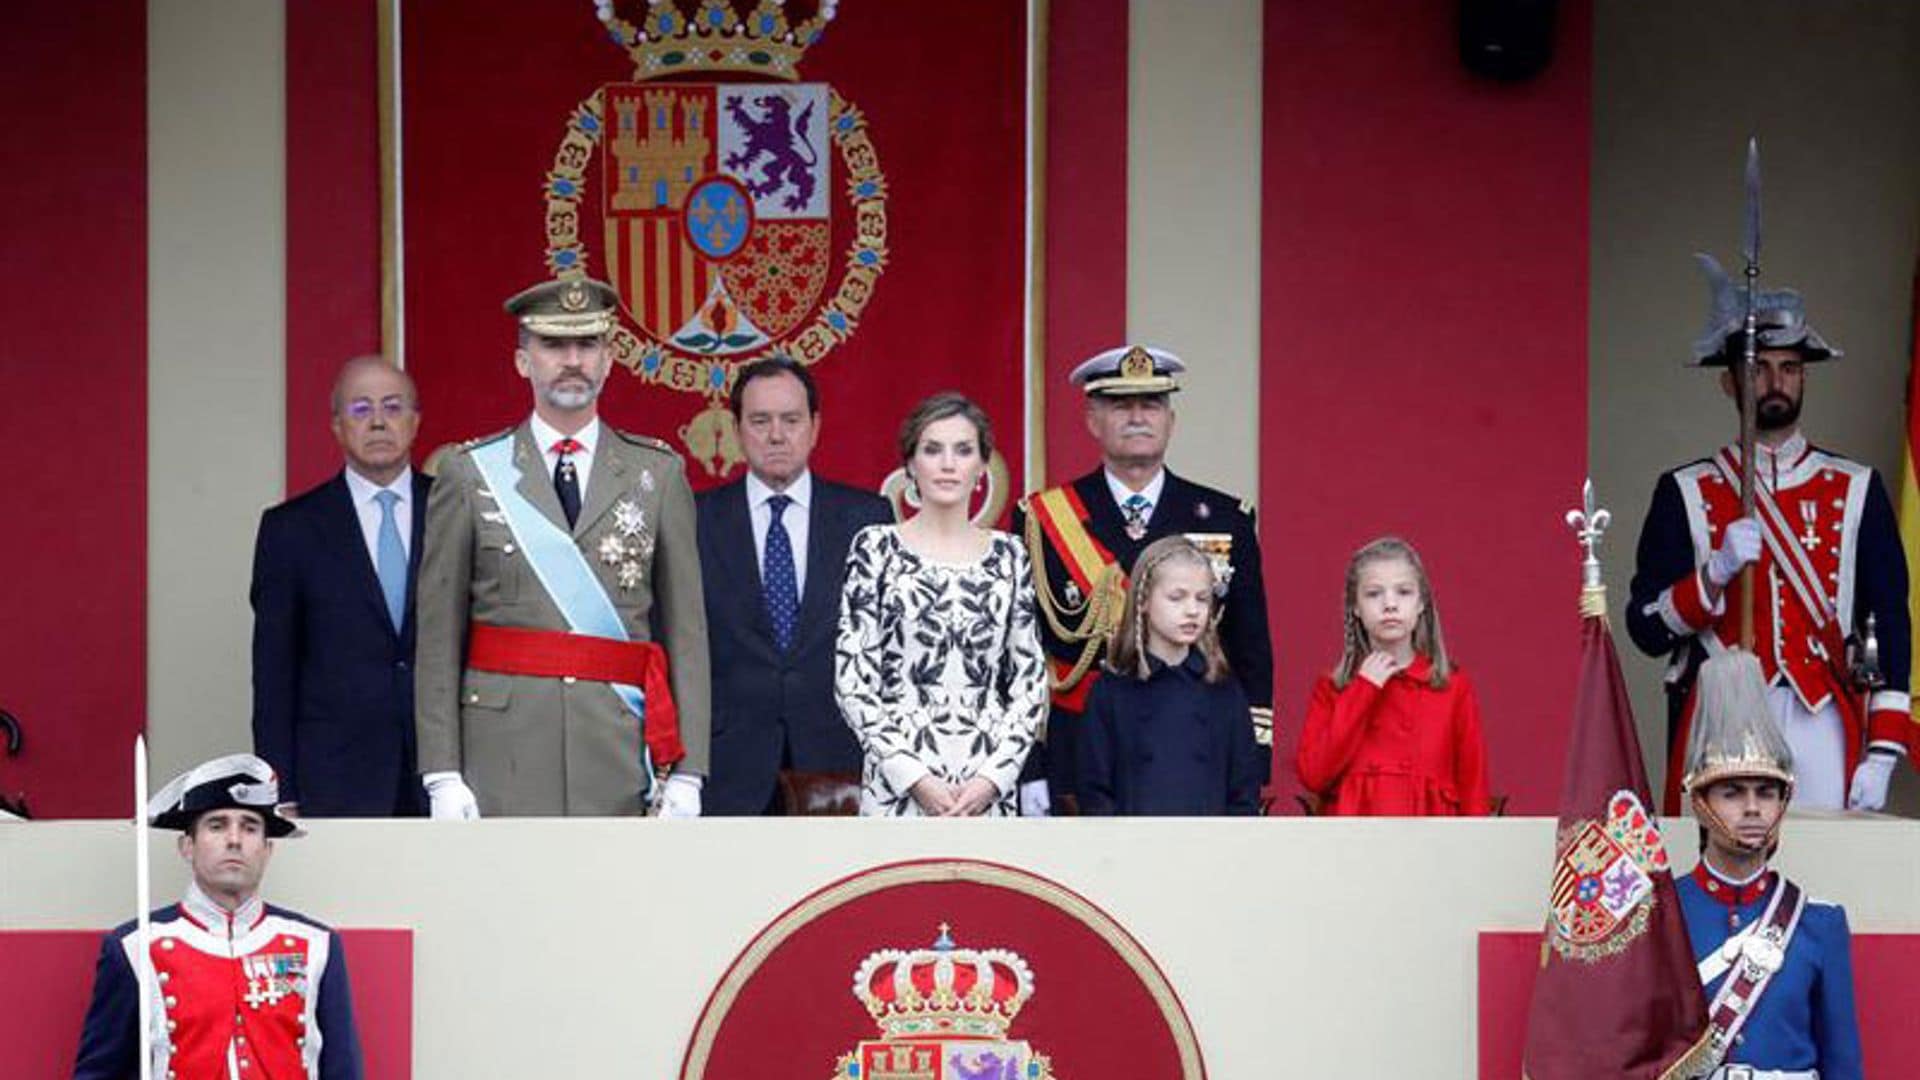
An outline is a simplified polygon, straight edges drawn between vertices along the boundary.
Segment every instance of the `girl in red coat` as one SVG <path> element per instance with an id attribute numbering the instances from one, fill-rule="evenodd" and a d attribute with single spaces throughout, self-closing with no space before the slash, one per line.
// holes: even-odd
<path id="1" fill-rule="evenodd" d="M 1296 767 L 1303 785 L 1320 799 L 1320 812 L 1331 815 L 1418 816 L 1486 815 L 1489 811 L 1485 753 L 1475 692 L 1465 673 L 1448 660 L 1428 578 L 1416 552 L 1402 540 L 1390 536 L 1369 543 L 1354 554 L 1346 574 L 1344 650 L 1337 667 L 1317 680 L 1298 748 Z"/>

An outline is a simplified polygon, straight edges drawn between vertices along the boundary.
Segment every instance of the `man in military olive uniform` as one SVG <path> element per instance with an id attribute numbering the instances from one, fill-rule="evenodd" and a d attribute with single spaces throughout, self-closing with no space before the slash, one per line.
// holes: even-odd
<path id="1" fill-rule="evenodd" d="M 1252 507 L 1243 500 L 1173 475 L 1164 464 L 1175 420 L 1171 400 L 1185 363 L 1166 350 L 1134 345 L 1107 350 L 1076 367 L 1069 380 L 1085 393 L 1087 429 L 1101 445 L 1103 465 L 1069 484 L 1036 493 L 1021 501 L 1013 524 L 1028 544 L 1042 620 L 1042 642 L 1049 655 L 1053 690 L 1043 762 L 1046 798 L 1055 813 L 1074 813 L 1077 787 L 1077 724 L 1123 605 L 1127 573 L 1145 546 L 1167 535 L 1184 534 L 1212 557 L 1226 592 L 1219 632 L 1226 658 L 1253 706 L 1250 721 L 1262 746 L 1271 742 L 1272 654 L 1259 546 Z M 1024 802 L 1030 809 L 1043 800 L 1029 796 Z M 1028 784 L 1038 787 L 1031 769 Z"/>
<path id="2" fill-rule="evenodd" d="M 534 411 L 521 425 L 448 454 L 429 498 L 419 582 L 416 699 L 419 765 L 435 819 L 498 815 L 627 815 L 651 805 L 663 816 L 697 816 L 708 755 L 710 681 L 694 504 L 681 459 L 660 441 L 617 431 L 599 421 L 595 404 L 611 368 L 606 337 L 613 325 L 617 293 L 603 282 L 577 279 L 542 283 L 511 297 L 504 306 L 520 323 L 514 366 L 531 383 Z"/>

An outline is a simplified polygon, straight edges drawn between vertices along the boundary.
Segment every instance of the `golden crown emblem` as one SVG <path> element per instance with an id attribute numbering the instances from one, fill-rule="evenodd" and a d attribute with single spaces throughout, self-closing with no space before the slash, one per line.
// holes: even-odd
<path id="1" fill-rule="evenodd" d="M 931 947 L 910 950 L 888 949 L 869 954 L 856 971 L 853 992 L 877 1022 L 884 1037 L 891 1039 L 951 1036 L 1001 1038 L 1034 991 L 1034 979 L 1023 957 L 1004 949 L 979 950 L 957 947 L 944 923 Z"/>
<path id="2" fill-rule="evenodd" d="M 797 64 L 804 51 L 818 40 L 834 16 L 838 0 L 762 0 L 741 5 L 732 0 L 649 0 L 643 17 L 637 24 L 619 16 L 613 0 L 596 0 L 596 11 L 612 39 L 633 57 L 636 81 L 687 73 L 752 73 L 788 80 L 797 80 Z M 808 6 L 812 13 L 797 17 Z"/>

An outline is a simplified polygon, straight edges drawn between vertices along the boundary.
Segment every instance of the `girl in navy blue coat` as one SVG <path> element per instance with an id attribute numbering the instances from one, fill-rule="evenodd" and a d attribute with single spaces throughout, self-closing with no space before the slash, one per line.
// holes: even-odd
<path id="1" fill-rule="evenodd" d="M 1184 536 L 1170 536 L 1149 545 L 1135 563 L 1121 622 L 1109 644 L 1105 669 L 1090 691 L 1079 739 L 1080 810 L 1089 815 L 1192 815 L 1255 814 L 1258 807 L 1260 761 L 1246 696 L 1229 672 L 1216 633 L 1222 587 L 1209 557 Z"/>

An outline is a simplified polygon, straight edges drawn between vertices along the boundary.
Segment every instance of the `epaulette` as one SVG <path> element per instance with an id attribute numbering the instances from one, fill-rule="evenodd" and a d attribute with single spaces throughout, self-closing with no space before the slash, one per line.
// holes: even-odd
<path id="1" fill-rule="evenodd" d="M 441 444 L 426 456 L 420 464 L 420 471 L 427 476 L 436 478 L 440 476 L 443 467 L 447 461 L 457 456 L 464 455 L 479 446 L 494 442 L 511 434 L 514 428 L 507 428 L 495 433 L 454 443 Z"/>
<path id="2" fill-rule="evenodd" d="M 482 445 L 494 442 L 512 434 L 515 429 L 510 427 L 494 433 L 462 441 L 458 445 L 458 450 L 463 452 Z"/>
<path id="3" fill-rule="evenodd" d="M 650 436 L 632 433 L 617 429 L 610 429 L 620 438 L 627 443 L 670 455 L 677 458 L 680 456 L 677 450 L 664 440 Z"/>

